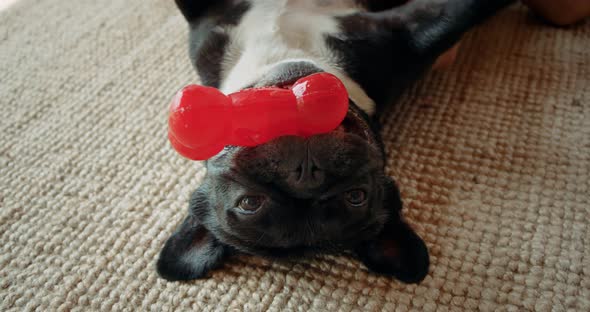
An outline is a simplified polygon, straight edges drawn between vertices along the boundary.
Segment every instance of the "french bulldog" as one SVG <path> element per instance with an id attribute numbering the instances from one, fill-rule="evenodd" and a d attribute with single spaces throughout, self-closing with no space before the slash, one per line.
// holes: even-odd
<path id="1" fill-rule="evenodd" d="M 274 258 L 297 257 L 313 252 L 352 251 L 370 271 L 395 277 L 404 283 L 418 283 L 424 279 L 429 270 L 429 255 L 425 243 L 403 218 L 400 193 L 393 179 L 385 174 L 385 154 L 379 132 L 377 117 L 388 104 L 394 103 L 406 87 L 428 71 L 438 56 L 455 44 L 464 33 L 513 1 L 506 0 L 289 0 L 176 0 L 177 5 L 189 24 L 189 55 L 202 84 L 218 88 L 226 94 L 253 87 L 274 86 L 286 88 L 302 77 L 319 72 L 328 72 L 338 77 L 346 87 L 350 97 L 350 108 L 342 124 L 332 132 L 306 138 L 286 136 L 255 147 L 228 147 L 205 162 L 207 172 L 202 184 L 192 193 L 186 218 L 166 242 L 157 261 L 157 272 L 166 280 L 187 280 L 205 277 L 209 271 L 221 264 L 228 255 L 238 252 Z"/>

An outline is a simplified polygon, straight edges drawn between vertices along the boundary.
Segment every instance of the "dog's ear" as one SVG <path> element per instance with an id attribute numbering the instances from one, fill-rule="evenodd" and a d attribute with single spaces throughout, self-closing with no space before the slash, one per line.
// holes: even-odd
<path id="1" fill-rule="evenodd" d="M 402 201 L 398 190 L 392 180 L 386 182 L 384 191 L 386 192 L 384 203 L 390 212 L 388 219 L 382 230 L 375 239 L 359 244 L 355 249 L 361 261 L 372 271 L 382 274 L 393 276 L 403 282 L 408 283 L 417 283 L 423 280 L 428 273 L 429 263 L 429 257 L 427 248 L 424 242 L 406 222 L 402 219 L 401 215 Z"/>
<path id="2" fill-rule="evenodd" d="M 160 254 L 157 264 L 157 270 L 160 276 L 171 281 L 196 279 L 204 276 L 212 269 L 219 265 L 222 261 L 226 252 L 227 247 L 217 240 L 203 225 L 197 217 L 198 211 L 207 208 L 198 205 L 207 205 L 206 201 L 198 199 L 198 196 L 194 195 L 190 203 L 189 214 L 183 222 L 166 242 Z"/>

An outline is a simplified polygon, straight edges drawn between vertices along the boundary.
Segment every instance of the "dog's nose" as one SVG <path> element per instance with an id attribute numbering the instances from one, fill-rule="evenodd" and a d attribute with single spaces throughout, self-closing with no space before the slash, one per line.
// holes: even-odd
<path id="1" fill-rule="evenodd" d="M 299 191 L 312 191 L 319 188 L 324 183 L 326 174 L 312 154 L 309 147 L 309 144 L 305 144 L 305 151 L 302 156 L 300 162 L 296 167 L 289 175 L 289 184 Z"/>
<path id="2" fill-rule="evenodd" d="M 306 156 L 303 160 L 301 164 L 296 171 L 296 175 L 298 175 L 298 183 L 303 183 L 309 188 L 313 188 L 318 186 L 322 184 L 325 178 L 325 173 L 319 166 L 313 156 L 310 152 L 307 146 Z"/>

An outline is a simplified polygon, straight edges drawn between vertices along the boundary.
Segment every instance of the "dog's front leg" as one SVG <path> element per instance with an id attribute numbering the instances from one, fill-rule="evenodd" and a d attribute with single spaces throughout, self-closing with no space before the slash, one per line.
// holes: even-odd
<path id="1" fill-rule="evenodd" d="M 441 54 L 451 48 L 454 44 L 458 42 L 462 35 L 478 24 L 484 21 L 508 5 L 514 2 L 514 0 L 413 0 L 400 9 L 405 13 L 404 22 L 408 35 L 408 46 L 418 57 L 422 57 L 433 60 Z"/>
<path id="2" fill-rule="evenodd" d="M 188 22 L 190 31 L 189 38 L 189 56 L 201 80 L 201 84 L 214 87 L 219 88 L 222 78 L 222 64 L 227 46 L 230 44 L 229 30 L 237 25 L 242 16 L 250 7 L 250 2 L 246 1 L 222 0 L 215 1 L 209 0 L 175 0 L 176 3 L 181 12 Z"/>
<path id="3" fill-rule="evenodd" d="M 327 45 L 340 56 L 341 64 L 351 78 L 358 82 L 372 99 L 376 102 L 379 110 L 385 105 L 394 102 L 408 84 L 420 78 L 432 65 L 439 56 L 457 43 L 463 34 L 513 1 L 509 0 L 413 0 L 404 5 L 386 10 L 374 12 L 360 12 L 336 18 L 342 33 L 327 38 Z"/>

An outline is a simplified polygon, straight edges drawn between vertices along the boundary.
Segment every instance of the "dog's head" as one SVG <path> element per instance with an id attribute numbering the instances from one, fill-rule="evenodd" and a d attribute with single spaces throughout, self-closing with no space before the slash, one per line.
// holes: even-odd
<path id="1" fill-rule="evenodd" d="M 196 202 L 208 204 L 192 206 L 213 234 L 221 241 L 242 251 L 272 256 L 293 255 L 308 250 L 352 247 L 375 236 L 383 226 L 388 216 L 387 208 L 383 207 L 385 188 L 392 188 L 390 181 L 383 173 L 383 153 L 379 139 L 371 127 L 367 116 L 351 102 L 349 111 L 344 121 L 336 130 L 307 138 L 292 136 L 284 136 L 257 147 L 228 147 L 207 162 L 207 175 L 202 186 L 195 192 Z M 259 85 L 287 86 L 308 73 L 311 66 L 303 67 L 302 62 L 281 65 L 280 70 L 269 73 Z"/>
<path id="2" fill-rule="evenodd" d="M 170 279 L 185 279 L 198 277 L 220 260 L 226 250 L 236 250 L 269 257 L 298 256 L 310 251 L 325 250 L 329 251 L 354 250 L 370 269 L 393 275 L 406 282 L 422 281 L 428 269 L 428 255 L 424 243 L 403 220 L 400 213 L 402 205 L 398 189 L 393 181 L 384 173 L 384 155 L 380 139 L 367 115 L 351 101 L 349 112 L 340 126 L 331 132 L 306 138 L 291 136 L 285 136 L 255 147 L 226 147 L 223 151 L 206 162 L 207 172 L 202 184 L 193 194 L 190 202 L 189 215 L 183 226 L 168 242 L 161 256 L 159 270 L 162 275 Z M 257 86 L 268 85 L 285 86 L 310 73 L 310 66 L 294 63 L 269 73 Z M 199 264 L 200 269 L 192 268 L 193 274 L 175 272 L 166 258 L 168 252 L 168 257 L 184 257 L 189 253 L 192 265 Z"/>

